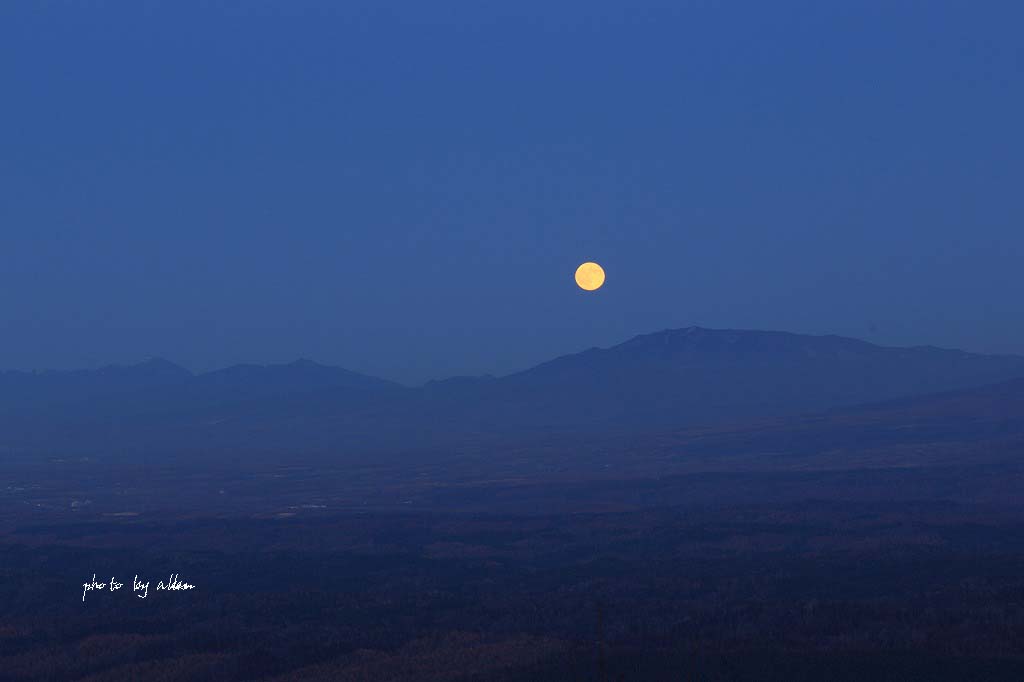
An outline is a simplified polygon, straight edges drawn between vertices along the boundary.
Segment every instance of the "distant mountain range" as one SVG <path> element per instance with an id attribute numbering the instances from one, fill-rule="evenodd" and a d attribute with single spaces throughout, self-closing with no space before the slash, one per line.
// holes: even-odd
<path id="1" fill-rule="evenodd" d="M 211 372 L 196 375 L 186 369 L 164 359 L 154 358 L 135 365 L 125 366 L 114 365 L 92 370 L 26 372 L 22 371 L 0 372 L 0 407 L 53 406 L 151 392 L 165 393 L 182 398 L 250 399 L 256 396 L 292 394 L 327 388 L 373 389 L 399 386 L 392 382 L 334 367 L 322 365 L 303 359 L 284 365 L 260 365 L 242 364 Z"/>
<path id="2" fill-rule="evenodd" d="M 821 411 L 839 407 L 979 386 L 1024 376 L 1024 357 L 980 355 L 931 347 L 888 348 L 844 337 L 691 327 L 639 336 L 618 345 L 560 357 L 522 372 L 500 377 L 460 377 L 411 388 L 357 373 L 304 360 L 285 365 L 241 365 L 197 375 L 162 359 L 92 371 L 0 372 L 0 452 L 154 452 L 278 450 L 349 453 L 360 450 L 405 449 L 459 442 L 550 434 L 638 432 Z"/>

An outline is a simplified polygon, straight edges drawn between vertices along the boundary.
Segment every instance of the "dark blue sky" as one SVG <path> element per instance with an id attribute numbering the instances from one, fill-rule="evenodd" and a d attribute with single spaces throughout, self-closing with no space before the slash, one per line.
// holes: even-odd
<path id="1" fill-rule="evenodd" d="M 565 353 L 660 329 L 691 324 L 845 334 L 885 343 L 957 346 L 979 351 L 1024 353 L 1024 132 L 1024 2 L 644 2 L 637 0 L 408 2 L 25 2 L 0 3 L 0 368 L 84 367 L 161 355 L 194 369 L 305 357 L 408 382 L 460 373 L 504 373 Z M 604 264 L 609 282 L 595 295 L 575 289 L 572 270 L 585 259 Z"/>

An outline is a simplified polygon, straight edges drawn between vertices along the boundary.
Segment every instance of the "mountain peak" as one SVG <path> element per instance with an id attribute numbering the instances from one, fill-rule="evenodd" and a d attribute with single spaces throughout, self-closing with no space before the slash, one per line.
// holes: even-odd
<path id="1" fill-rule="evenodd" d="M 279 392 L 298 392 L 334 388 L 361 388 L 366 389 L 390 387 L 395 386 L 392 382 L 338 367 L 321 364 L 307 358 L 300 358 L 286 364 L 240 364 L 206 373 L 198 376 L 200 383 L 213 384 L 240 390 L 271 390 Z"/>
<path id="2" fill-rule="evenodd" d="M 158 372 L 171 374 L 190 375 L 193 373 L 181 366 L 162 357 L 152 356 L 133 366 L 138 369 L 144 369 L 151 372 Z"/>
<path id="3" fill-rule="evenodd" d="M 611 348 L 613 350 L 639 351 L 656 349 L 689 350 L 696 352 L 724 352 L 746 354 L 776 353 L 789 354 L 814 354 L 824 352 L 867 352 L 883 348 L 862 340 L 834 335 L 812 335 L 778 331 L 735 329 L 713 329 L 695 326 L 666 330 L 640 335 Z"/>
<path id="4" fill-rule="evenodd" d="M 706 328 L 693 326 L 637 336 L 610 348 L 592 349 L 561 357 L 500 380 L 522 395 L 529 395 L 537 414 L 550 419 L 571 407 L 577 410 L 576 419 L 620 419 L 625 423 L 694 423 L 722 418 L 738 419 L 756 415 L 785 414 L 980 385 L 1024 376 L 1024 358 L 977 355 L 955 350 L 886 347 L 836 335 L 809 335 L 775 331 Z"/>

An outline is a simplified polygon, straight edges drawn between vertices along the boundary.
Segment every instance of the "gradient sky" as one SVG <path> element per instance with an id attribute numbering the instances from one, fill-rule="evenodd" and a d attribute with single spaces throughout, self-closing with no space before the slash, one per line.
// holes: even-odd
<path id="1" fill-rule="evenodd" d="M 407 382 L 464 373 L 505 373 L 566 353 L 661 329 L 693 325 L 845 334 L 883 343 L 955 346 L 975 351 L 1024 353 L 1024 40 L 1024 2 L 719 2 L 421 0 L 353 2 L 13 2 L 0 3 L 0 368 L 89 367 L 159 355 L 198 371 L 240 362 L 282 362 L 301 356 Z M 572 271 L 582 260 L 598 260 L 609 274 L 605 288 L 589 295 L 575 288 Z"/>

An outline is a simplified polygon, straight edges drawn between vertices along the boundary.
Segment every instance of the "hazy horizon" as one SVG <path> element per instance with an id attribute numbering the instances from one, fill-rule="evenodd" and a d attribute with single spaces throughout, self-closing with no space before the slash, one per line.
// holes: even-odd
<path id="1" fill-rule="evenodd" d="M 242 365 L 265 366 L 282 366 L 307 361 L 323 366 L 344 369 L 409 387 L 416 387 L 434 381 L 467 376 L 480 377 L 484 376 L 503 377 L 527 370 L 554 359 L 577 354 L 593 348 L 608 349 L 627 342 L 633 339 L 669 331 L 692 329 L 720 332 L 743 332 L 791 334 L 799 336 L 834 337 L 864 341 L 883 348 L 917 348 L 928 347 L 965 352 L 976 355 L 1024 355 L 1016 353 L 987 353 L 961 347 L 943 346 L 931 343 L 891 344 L 856 336 L 828 333 L 806 333 L 780 329 L 752 329 L 733 327 L 712 328 L 699 325 L 689 325 L 685 327 L 669 327 L 637 333 L 605 344 L 592 344 L 541 358 L 530 364 L 499 372 L 494 371 L 468 372 L 429 377 L 418 381 L 405 381 L 385 375 L 364 371 L 356 368 L 357 363 L 340 363 L 328 362 L 316 357 L 300 356 L 271 361 L 234 362 L 218 366 L 197 368 L 188 366 L 172 357 L 157 355 L 147 355 L 136 358 L 88 366 L 50 367 L 0 367 L 0 371 L 42 372 L 53 371 L 95 370 L 107 367 L 128 367 L 143 364 L 152 360 L 163 360 L 188 371 L 195 375 L 199 375 Z"/>

